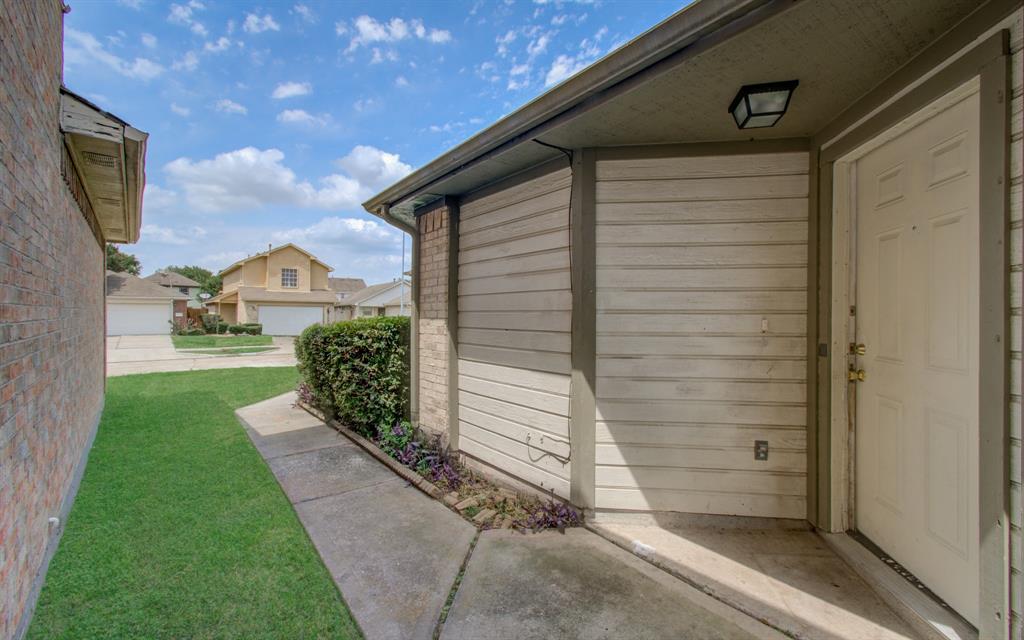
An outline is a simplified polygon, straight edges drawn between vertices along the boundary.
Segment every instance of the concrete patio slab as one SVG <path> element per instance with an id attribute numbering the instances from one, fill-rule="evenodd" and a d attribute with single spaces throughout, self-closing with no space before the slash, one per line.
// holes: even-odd
<path id="1" fill-rule="evenodd" d="M 758 529 L 707 525 L 686 525 L 668 518 L 662 525 L 635 523 L 629 516 L 599 515 L 587 525 L 610 540 L 697 586 L 721 600 L 797 638 L 835 640 L 916 640 L 920 637 L 843 561 L 831 550 L 822 538 L 805 526 L 801 528 L 778 527 Z"/>
<path id="2" fill-rule="evenodd" d="M 431 639 L 442 608 L 476 534 L 475 528 L 439 503 L 425 496 L 360 448 L 294 405 L 293 392 L 236 411 L 257 449 L 266 458 L 367 639 Z"/>
<path id="3" fill-rule="evenodd" d="M 582 529 L 569 529 L 564 533 L 523 534 L 505 530 L 483 531 L 473 552 L 459 590 L 441 634 L 441 640 L 584 638 L 593 639 L 692 639 L 784 638 L 781 634 L 695 590 L 592 533 Z"/>
<path id="4" fill-rule="evenodd" d="M 402 481 L 393 481 L 297 504 L 296 510 L 364 633 L 368 639 L 431 639 L 440 613 L 476 533 L 474 527 L 438 503 Z"/>
<path id="5" fill-rule="evenodd" d="M 268 463 L 288 497 L 296 503 L 337 494 L 387 482 L 404 485 L 406 482 L 354 444 L 347 443 L 337 446 L 273 458 Z"/>

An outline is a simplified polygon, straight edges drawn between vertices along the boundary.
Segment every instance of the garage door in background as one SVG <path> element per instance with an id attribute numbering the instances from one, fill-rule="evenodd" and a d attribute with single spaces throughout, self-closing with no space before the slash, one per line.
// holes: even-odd
<path id="1" fill-rule="evenodd" d="M 291 336 L 300 334 L 306 327 L 323 322 L 323 309 L 319 307 L 291 306 L 280 306 L 260 305 L 258 309 L 259 322 L 263 325 L 263 334 Z"/>
<path id="2" fill-rule="evenodd" d="M 107 308 L 107 335 L 155 335 L 170 334 L 172 305 L 170 301 L 151 303 L 108 303 Z"/>

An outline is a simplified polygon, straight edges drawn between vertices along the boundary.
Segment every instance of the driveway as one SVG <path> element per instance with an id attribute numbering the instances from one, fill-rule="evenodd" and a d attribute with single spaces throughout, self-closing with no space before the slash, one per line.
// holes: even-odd
<path id="1" fill-rule="evenodd" d="M 107 377 L 143 373 L 250 367 L 295 366 L 297 362 L 294 353 L 294 339 L 289 337 L 273 337 L 274 351 L 236 355 L 209 355 L 176 350 L 169 335 L 124 335 L 126 336 L 107 336 Z"/>

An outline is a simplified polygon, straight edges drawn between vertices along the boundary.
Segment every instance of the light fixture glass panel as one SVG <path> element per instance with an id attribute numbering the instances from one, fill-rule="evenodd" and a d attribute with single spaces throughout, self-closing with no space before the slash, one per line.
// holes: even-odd
<path id="1" fill-rule="evenodd" d="M 780 90 L 761 93 L 751 93 L 748 97 L 751 111 L 755 114 L 774 113 L 782 112 L 786 107 L 787 102 L 790 90 Z"/>
<path id="2" fill-rule="evenodd" d="M 745 100 L 740 100 L 733 112 L 734 118 L 738 126 L 742 127 L 744 122 L 748 116 L 748 112 Z"/>
<path id="3" fill-rule="evenodd" d="M 756 128 L 771 127 L 781 118 L 782 114 L 777 114 L 764 115 L 756 116 L 752 116 L 747 122 L 744 128 Z"/>

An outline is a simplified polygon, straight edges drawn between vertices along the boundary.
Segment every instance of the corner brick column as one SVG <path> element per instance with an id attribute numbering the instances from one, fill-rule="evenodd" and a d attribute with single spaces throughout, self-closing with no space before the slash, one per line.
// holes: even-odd
<path id="1" fill-rule="evenodd" d="M 447 440 L 449 436 L 449 313 L 449 234 L 450 212 L 445 200 L 441 200 L 416 213 L 416 218 L 419 246 L 417 320 L 418 335 L 417 339 L 418 385 L 417 402 L 419 426 L 430 432 L 440 434 Z"/>

